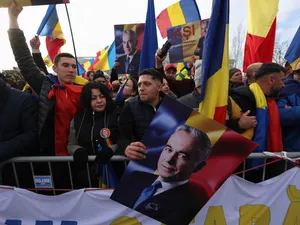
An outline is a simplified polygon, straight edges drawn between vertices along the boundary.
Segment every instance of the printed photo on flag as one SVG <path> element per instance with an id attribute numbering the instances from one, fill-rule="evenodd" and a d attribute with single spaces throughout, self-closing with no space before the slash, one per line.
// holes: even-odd
<path id="1" fill-rule="evenodd" d="M 142 45 L 144 33 L 144 24 L 128 24 L 124 25 L 115 25 L 115 36 L 116 54 L 117 60 L 120 64 L 117 70 L 118 74 L 125 74 L 138 75 L 140 61 L 140 57 L 142 49 Z"/>
<path id="2" fill-rule="evenodd" d="M 203 46 L 204 40 L 206 36 L 207 31 L 209 22 L 209 19 L 197 21 L 182 25 L 171 27 L 167 29 L 167 34 L 168 40 L 173 44 L 169 51 L 169 57 L 171 63 L 186 62 L 190 56 L 197 55 L 201 60 L 202 58 Z"/>
<path id="3" fill-rule="evenodd" d="M 62 4 L 71 2 L 68 0 L 17 0 L 18 5 L 23 6 L 29 6 L 42 5 L 57 4 Z M 0 0 L 0 7 L 9 7 L 11 3 L 11 0 Z"/>
<path id="4" fill-rule="evenodd" d="M 165 224 L 189 224 L 195 216 L 222 184 L 257 146 L 256 144 L 213 120 L 208 118 L 170 97 L 166 96 L 160 106 L 157 112 L 143 138 L 142 142 L 146 147 L 148 154 L 144 160 L 130 162 L 121 180 L 120 184 L 112 194 L 111 199 Z"/>

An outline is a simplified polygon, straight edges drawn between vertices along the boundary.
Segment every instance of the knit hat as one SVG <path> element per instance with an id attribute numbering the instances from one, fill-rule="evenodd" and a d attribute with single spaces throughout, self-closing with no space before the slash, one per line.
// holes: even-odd
<path id="1" fill-rule="evenodd" d="M 197 88 L 201 87 L 202 83 L 202 60 L 197 60 L 195 63 L 195 72 L 194 77 L 195 87 Z"/>
<path id="2" fill-rule="evenodd" d="M 229 71 L 229 78 L 230 80 L 232 76 L 237 72 L 241 72 L 241 70 L 237 68 L 231 68 Z"/>
<path id="3" fill-rule="evenodd" d="M 102 78 L 106 79 L 104 74 L 103 71 L 99 70 L 97 70 L 94 74 L 93 80 L 96 80 L 98 78 Z"/>

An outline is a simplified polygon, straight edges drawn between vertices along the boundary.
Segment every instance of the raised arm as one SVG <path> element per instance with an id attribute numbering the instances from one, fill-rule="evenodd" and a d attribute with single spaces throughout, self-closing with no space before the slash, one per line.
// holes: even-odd
<path id="1" fill-rule="evenodd" d="M 33 58 L 27 45 L 25 37 L 23 31 L 19 30 L 18 17 L 23 9 L 16 2 L 16 0 L 13 0 L 11 5 L 8 10 L 9 18 L 9 29 L 8 31 L 9 39 L 15 59 L 22 75 L 28 83 L 39 96 L 41 90 L 42 84 L 44 79 L 47 79 L 45 75 L 41 73 L 40 69 L 35 65 Z"/>

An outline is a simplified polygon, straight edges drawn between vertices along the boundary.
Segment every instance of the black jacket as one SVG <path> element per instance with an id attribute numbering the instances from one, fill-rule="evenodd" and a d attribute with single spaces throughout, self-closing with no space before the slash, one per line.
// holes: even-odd
<path id="1" fill-rule="evenodd" d="M 78 145 L 82 147 L 87 151 L 89 155 L 96 155 L 98 150 L 97 147 L 99 143 L 100 145 L 102 139 L 100 135 L 100 131 L 104 128 L 108 128 L 110 131 L 110 137 L 109 137 L 112 142 L 112 144 L 116 144 L 118 136 L 119 131 L 118 130 L 118 120 L 120 113 L 120 109 L 116 106 L 111 112 L 101 113 L 95 113 L 90 109 L 86 109 L 85 111 L 79 112 L 75 115 L 74 119 L 74 123 L 75 133 Z M 77 150 L 75 149 L 71 150 L 69 146 L 69 152 Z M 69 145 L 74 143 L 70 143 L 70 137 L 69 140 Z M 72 127 L 71 130 L 72 132 Z"/>
<path id="2" fill-rule="evenodd" d="M 141 101 L 138 95 L 126 102 L 119 119 L 119 133 L 118 146 L 120 151 L 124 152 L 126 148 L 131 142 L 136 141 L 140 141 L 143 137 L 145 132 L 148 128 L 160 104 L 155 108 L 147 103 Z M 161 92 L 162 99 L 165 95 Z"/>
<path id="3" fill-rule="evenodd" d="M 237 88 L 231 89 L 229 91 L 229 95 L 236 103 L 241 109 L 243 113 L 244 113 L 249 110 L 250 110 L 250 116 L 255 116 L 256 114 L 256 101 L 254 96 L 248 86 L 244 85 Z"/>
<path id="4" fill-rule="evenodd" d="M 19 29 L 11 29 L 8 31 L 10 43 L 13 51 L 14 56 L 22 75 L 28 83 L 33 89 L 39 97 L 39 111 L 38 126 L 41 146 L 40 147 L 42 152 L 47 155 L 54 155 L 54 112 L 55 98 L 48 99 L 49 90 L 50 91 L 53 84 L 51 80 L 41 72 L 34 62 L 33 58 L 27 45 L 26 42 L 23 31 Z"/>
<path id="5" fill-rule="evenodd" d="M 7 87 L 4 82 L 0 82 L 0 161 L 4 161 L 13 157 L 20 156 L 32 155 L 38 147 L 38 138 L 37 117 L 38 119 L 37 110 L 37 102 L 31 94 Z"/>

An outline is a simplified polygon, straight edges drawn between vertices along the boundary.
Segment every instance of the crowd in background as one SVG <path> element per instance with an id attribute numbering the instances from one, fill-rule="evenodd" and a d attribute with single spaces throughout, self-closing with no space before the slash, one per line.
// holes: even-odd
<path id="1" fill-rule="evenodd" d="M 198 109 L 200 102 L 200 96 L 202 81 L 202 61 L 191 56 L 186 66 L 177 74 L 177 66 L 173 64 L 164 65 L 165 57 L 160 58 L 160 48 L 155 55 L 156 63 L 155 68 L 144 69 L 138 74 L 131 74 L 125 78 L 116 72 L 119 64 L 116 60 L 113 70 L 108 73 L 104 71 L 87 71 L 87 79 L 77 75 L 76 59 L 72 54 L 62 53 L 56 56 L 53 68 L 54 74 L 49 73 L 39 50 L 40 44 L 39 38 L 35 37 L 30 41 L 31 51 L 28 47 L 23 32 L 19 27 L 17 18 L 21 10 L 16 9 L 10 9 L 10 27 L 8 34 L 10 42 L 19 70 L 4 70 L 0 75 L 0 161 L 2 162 L 17 156 L 63 156 L 72 155 L 74 159 L 74 177 L 78 188 L 87 187 L 88 183 L 86 176 L 87 172 L 91 173 L 92 185 L 96 188 L 99 177 L 92 169 L 102 164 L 107 164 L 113 155 L 123 155 L 132 160 L 144 159 L 148 153 L 141 140 L 166 94 L 193 109 Z M 290 152 L 299 151 L 300 143 L 299 135 L 300 131 L 300 62 L 293 71 L 287 62 L 284 67 L 278 64 L 271 63 L 256 63 L 249 66 L 245 74 L 237 68 L 231 68 L 229 72 L 229 89 L 226 126 L 247 138 L 253 140 L 255 128 L 260 118 L 256 117 L 256 97 L 251 90 L 250 85 L 255 83 L 260 87 L 269 103 L 275 102 L 280 122 L 277 127 L 282 133 L 283 150 Z M 63 171 L 65 167 L 59 165 L 53 170 L 54 176 L 60 176 L 60 181 L 64 179 Z M 117 163 L 112 165 L 119 179 L 125 169 Z M 95 161 L 91 163 L 91 171 L 87 171 L 88 155 L 96 155 Z M 258 183 L 259 179 L 255 174 L 248 179 Z M 39 167 L 36 172 L 44 173 L 44 167 Z M 4 184 L 11 184 L 10 179 L 4 179 Z"/>

